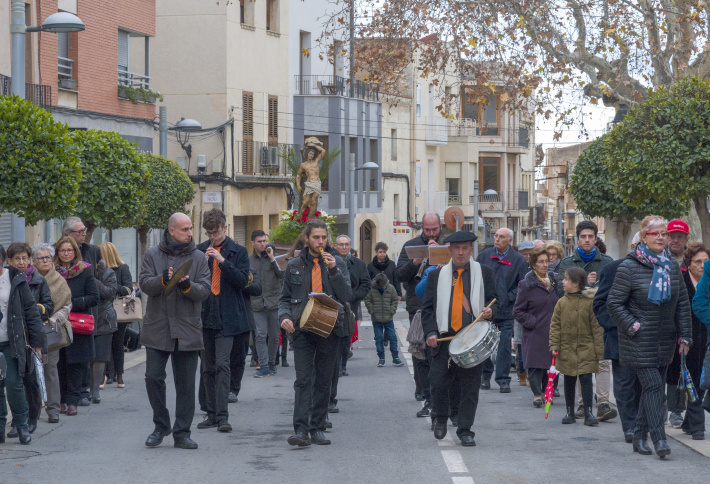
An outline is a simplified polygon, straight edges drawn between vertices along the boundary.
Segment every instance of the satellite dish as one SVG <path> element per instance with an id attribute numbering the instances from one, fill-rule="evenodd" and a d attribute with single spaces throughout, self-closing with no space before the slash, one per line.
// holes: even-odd
<path id="1" fill-rule="evenodd" d="M 447 208 L 444 214 L 444 223 L 450 230 L 457 231 L 463 226 L 464 218 L 464 212 L 460 207 L 456 206 L 452 206 Z"/>

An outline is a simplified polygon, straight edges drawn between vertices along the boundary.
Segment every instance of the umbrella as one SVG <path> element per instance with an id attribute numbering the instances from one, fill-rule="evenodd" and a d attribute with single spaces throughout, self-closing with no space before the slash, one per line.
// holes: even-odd
<path id="1" fill-rule="evenodd" d="M 43 363 L 41 354 L 36 352 L 33 349 L 32 352 L 34 358 L 36 378 L 41 392 L 42 402 L 47 402 L 47 395 L 46 386 L 43 367 Z"/>
<path id="2" fill-rule="evenodd" d="M 686 355 L 681 353 L 681 373 L 680 377 L 683 382 L 688 394 L 688 400 L 692 403 L 698 401 L 698 394 L 693 383 L 691 376 L 686 366 Z"/>
<path id="3" fill-rule="evenodd" d="M 549 411 L 552 404 L 554 388 L 554 379 L 559 375 L 559 371 L 555 368 L 555 360 L 558 353 L 555 351 L 552 358 L 552 364 L 548 372 L 548 381 L 545 392 L 545 418 L 548 418 Z"/>

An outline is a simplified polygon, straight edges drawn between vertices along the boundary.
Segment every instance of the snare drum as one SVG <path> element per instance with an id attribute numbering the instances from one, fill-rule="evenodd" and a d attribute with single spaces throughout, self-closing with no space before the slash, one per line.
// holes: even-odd
<path id="1" fill-rule="evenodd" d="M 307 303 L 303 311 L 300 321 L 300 326 L 301 330 L 309 331 L 325 338 L 329 336 L 333 329 L 338 317 L 338 307 L 329 307 L 312 297 Z"/>
<path id="2" fill-rule="evenodd" d="M 500 333 L 491 321 L 481 320 L 467 331 L 464 327 L 451 341 L 449 348 L 449 353 L 452 360 L 459 366 L 463 368 L 471 368 L 480 364 L 492 355 L 497 349 L 500 338 Z"/>

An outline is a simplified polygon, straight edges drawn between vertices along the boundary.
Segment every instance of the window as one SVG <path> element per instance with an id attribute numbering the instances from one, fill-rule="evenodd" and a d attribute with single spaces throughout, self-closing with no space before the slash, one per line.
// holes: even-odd
<path id="1" fill-rule="evenodd" d="M 240 0 L 240 22 L 245 25 L 254 26 L 254 6 L 255 0 Z"/>
<path id="2" fill-rule="evenodd" d="M 417 83 L 416 90 L 416 115 L 417 117 L 421 117 L 421 85 Z"/>
<path id="3" fill-rule="evenodd" d="M 377 140 L 371 138 L 370 143 L 370 157 L 372 162 L 379 164 L 378 159 Z M 377 183 L 377 174 L 378 170 L 374 169 L 372 170 L 368 170 L 370 174 L 369 191 L 377 191 L 376 181 Z"/>
<path id="4" fill-rule="evenodd" d="M 279 7 L 278 0 L 266 0 L 266 31 L 279 32 Z"/>
<path id="5" fill-rule="evenodd" d="M 394 194 L 393 199 L 394 217 L 394 221 L 399 221 L 400 217 L 399 196 L 399 194 Z"/>
<path id="6" fill-rule="evenodd" d="M 242 96 L 243 100 L 242 112 L 243 114 L 242 145 L 242 173 L 250 175 L 254 173 L 254 157 L 253 122 L 253 93 L 244 91 Z"/>
<path id="7" fill-rule="evenodd" d="M 499 167 L 500 158 L 492 158 L 482 157 L 479 162 L 479 176 L 480 184 L 479 189 L 482 194 L 487 190 L 493 190 L 500 192 Z"/>
<path id="8" fill-rule="evenodd" d="M 396 161 L 397 159 L 397 130 L 392 128 L 391 133 L 391 160 Z"/>
<path id="9" fill-rule="evenodd" d="M 269 95 L 268 98 L 268 140 L 270 145 L 275 146 L 278 142 L 278 97 Z"/>
<path id="10" fill-rule="evenodd" d="M 477 127 L 477 134 L 495 136 L 499 135 L 500 117 L 500 97 L 494 94 L 482 95 L 472 92 L 465 92 L 465 88 L 462 92 L 464 101 L 463 104 L 463 118 L 473 120 Z"/>
<path id="11" fill-rule="evenodd" d="M 120 71 L 127 72 L 129 68 L 129 32 L 118 30 L 118 70 Z"/>
<path id="12" fill-rule="evenodd" d="M 451 201 L 451 197 L 460 196 L 460 179 L 454 178 L 446 178 L 446 189 Z"/>
<path id="13" fill-rule="evenodd" d="M 445 188 L 448 193 L 448 204 L 461 204 L 461 163 L 445 163 Z"/>

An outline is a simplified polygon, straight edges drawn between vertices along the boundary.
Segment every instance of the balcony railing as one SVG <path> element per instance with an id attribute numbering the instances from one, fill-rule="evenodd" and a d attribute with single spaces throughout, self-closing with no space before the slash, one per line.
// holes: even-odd
<path id="1" fill-rule="evenodd" d="M 265 142 L 255 141 L 243 141 L 239 142 L 235 142 L 235 177 L 240 175 L 255 176 L 289 176 L 293 175 L 281 155 L 291 150 L 298 152 L 298 146 L 287 144 L 280 144 L 276 145 Z"/>
<path id="2" fill-rule="evenodd" d="M 62 57 L 58 57 L 58 78 L 61 80 L 73 80 L 73 69 L 75 61 L 71 59 Z"/>
<path id="3" fill-rule="evenodd" d="M 482 137 L 487 139 L 494 138 L 500 139 L 500 143 L 509 146 L 516 146 L 526 149 L 530 148 L 531 139 L 528 127 L 520 127 L 516 129 L 510 129 L 492 125 L 480 125 L 474 121 L 469 119 L 464 119 L 450 125 L 447 129 L 448 135 L 462 137 L 473 136 Z"/>
<path id="4" fill-rule="evenodd" d="M 461 205 L 461 196 L 459 195 L 455 195 L 449 194 L 448 197 L 448 204 L 451 205 Z"/>
<path id="5" fill-rule="evenodd" d="M 122 86 L 126 86 L 136 88 L 141 88 L 146 90 L 150 89 L 149 85 L 150 83 L 151 77 L 125 71 L 118 69 L 118 85 Z"/>
<path id="6" fill-rule="evenodd" d="M 25 86 L 25 99 L 41 107 L 48 107 L 52 105 L 52 93 L 51 86 L 26 83 Z M 12 93 L 11 78 L 0 74 L 0 95 L 9 95 Z"/>
<path id="7" fill-rule="evenodd" d="M 483 194 L 479 195 L 479 207 L 483 212 L 490 211 L 523 210 L 529 210 L 529 191 L 515 190 L 489 195 Z M 471 195 L 470 200 L 471 204 L 475 199 Z"/>
<path id="8" fill-rule="evenodd" d="M 350 86 L 347 79 L 341 76 L 323 75 L 302 76 L 296 75 L 295 80 L 296 94 L 301 95 L 327 95 L 350 96 Z M 374 83 L 366 83 L 357 79 L 354 84 L 354 97 L 369 100 L 379 100 L 379 85 Z"/>

